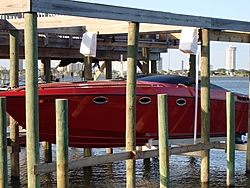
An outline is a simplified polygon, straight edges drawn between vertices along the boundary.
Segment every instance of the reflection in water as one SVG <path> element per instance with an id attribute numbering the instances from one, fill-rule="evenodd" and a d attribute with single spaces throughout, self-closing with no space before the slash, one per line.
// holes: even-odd
<path id="1" fill-rule="evenodd" d="M 225 187 L 226 183 L 226 154 L 224 150 L 220 150 L 212 149 L 210 154 L 211 158 L 210 165 L 210 183 L 205 185 L 200 184 L 200 157 L 191 158 L 186 156 L 171 155 L 170 159 L 170 186 L 173 187 L 184 188 Z M 122 188 L 126 187 L 126 161 L 120 161 L 118 162 L 103 164 L 85 168 L 74 169 L 69 171 L 69 184 L 71 188 L 89 188 L 93 187 L 102 188 Z M 159 161 L 158 156 L 150 159 L 141 159 L 136 161 L 136 186 L 142 188 L 159 188 Z M 250 187 L 250 177 L 245 175 L 245 152 L 240 151 L 236 151 L 235 187 Z M 23 188 L 27 187 L 26 156 L 26 148 L 22 148 L 20 154 L 20 163 L 21 167 L 20 182 L 10 182 L 8 187 L 15 188 L 19 187 Z M 56 172 L 41 174 L 41 187 L 46 188 L 52 188 L 56 187 Z M 69 148 L 69 159 L 74 159 L 83 158 L 83 149 L 73 148 Z M 106 149 L 93 149 L 92 151 L 93 155 L 106 155 Z M 53 161 L 55 161 L 55 145 L 52 145 L 53 151 Z M 43 152 L 40 152 L 40 161 L 43 162 Z M 114 149 L 114 153 L 121 152 L 124 150 Z"/>

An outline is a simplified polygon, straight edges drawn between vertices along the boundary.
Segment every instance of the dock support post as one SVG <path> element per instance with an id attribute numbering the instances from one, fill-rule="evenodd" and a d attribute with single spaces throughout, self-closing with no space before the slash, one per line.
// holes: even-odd
<path id="1" fill-rule="evenodd" d="M 108 60 L 107 58 L 106 63 L 106 79 L 112 79 L 112 60 Z"/>
<path id="2" fill-rule="evenodd" d="M 106 154 L 113 154 L 113 149 L 111 148 L 106 148 Z"/>
<path id="3" fill-rule="evenodd" d="M 20 148 L 19 143 L 19 126 L 15 120 L 11 117 L 10 118 L 10 135 L 11 145 L 13 150 L 11 154 L 10 155 L 11 176 L 11 180 L 15 180 L 19 181 L 20 175 L 19 153 Z M 16 87 L 19 85 L 19 78 L 18 74 L 19 70 L 19 31 L 17 30 L 11 30 L 10 33 L 10 86 L 11 88 Z"/>
<path id="4" fill-rule="evenodd" d="M 92 80 L 92 58 L 89 56 L 85 56 L 84 59 L 84 80 Z"/>
<path id="5" fill-rule="evenodd" d="M 128 68 L 127 72 L 126 93 L 126 151 L 132 151 L 136 149 L 136 71 L 137 61 L 138 43 L 139 27 L 139 23 L 133 22 L 129 22 L 128 25 L 128 49 L 127 56 Z M 129 188 L 136 188 L 135 160 L 133 159 L 128 159 L 130 160 L 126 160 L 126 187 Z"/>
<path id="6" fill-rule="evenodd" d="M 45 79 L 46 83 L 50 83 L 52 81 L 51 78 L 51 58 L 45 57 L 47 58 L 42 58 L 41 61 L 43 65 L 44 70 L 43 72 L 45 76 Z M 42 143 L 44 154 L 44 161 L 45 163 L 49 163 L 52 162 L 52 144 L 48 142 L 44 142 Z"/>
<path id="7" fill-rule="evenodd" d="M 47 58 L 42 58 L 41 61 L 43 65 L 44 69 L 44 71 L 45 79 L 46 83 L 50 83 L 52 81 L 51 78 L 51 58 L 45 57 Z"/>
<path id="8" fill-rule="evenodd" d="M 163 94 L 159 94 L 157 98 L 158 102 L 158 129 L 159 149 L 159 156 L 160 164 L 159 162 L 160 174 L 160 188 L 165 188 L 169 187 L 170 178 L 169 171 L 169 151 L 168 132 L 168 112 L 167 99 L 167 95 Z"/>
<path id="9" fill-rule="evenodd" d="M 246 159 L 246 173 L 249 174 L 250 174 L 250 101 L 249 99 L 248 106 L 248 131 L 247 144 Z M 250 95 L 250 72 L 248 76 L 249 78 L 249 84 L 248 82 L 249 88 L 249 97 Z M 249 71 L 250 69 L 250 59 L 249 61 Z"/>
<path id="10" fill-rule="evenodd" d="M 84 59 L 84 80 L 92 80 L 92 58 L 89 56 L 85 56 Z M 90 157 L 91 155 L 91 148 L 84 148 L 84 157 Z"/>
<path id="11" fill-rule="evenodd" d="M 69 186 L 68 173 L 68 101 L 65 99 L 56 99 L 56 153 L 57 173 L 57 187 L 64 188 L 68 188 Z"/>
<path id="12" fill-rule="evenodd" d="M 156 60 L 151 60 L 151 74 L 157 74 L 157 67 Z"/>
<path id="13" fill-rule="evenodd" d="M 0 187 L 5 188 L 9 187 L 8 186 L 8 168 L 7 163 L 8 165 L 7 156 L 7 143 L 6 126 L 6 98 L 4 97 L 0 97 Z"/>
<path id="14" fill-rule="evenodd" d="M 189 68 L 190 66 L 189 71 L 189 77 L 194 78 L 192 79 L 196 79 L 196 67 L 197 69 L 196 64 L 196 55 L 190 54 L 189 61 Z"/>
<path id="15" fill-rule="evenodd" d="M 106 60 L 106 79 L 112 79 L 112 60 Z M 106 148 L 106 154 L 113 154 L 113 149 L 111 148 Z"/>
<path id="16" fill-rule="evenodd" d="M 30 188 L 40 188 L 40 176 L 35 174 L 34 173 L 34 165 L 39 163 L 39 126 L 38 103 L 38 46 L 37 23 L 37 12 L 31 13 L 24 13 L 24 21 L 25 49 L 26 71 L 26 126 L 27 134 L 26 132 L 27 152 L 27 164 L 28 186 Z"/>
<path id="17" fill-rule="evenodd" d="M 234 175 L 235 177 L 235 110 L 234 93 L 228 92 L 226 93 L 226 97 L 227 123 L 227 146 L 226 144 L 227 150 L 227 186 L 234 186 L 235 180 Z"/>
<path id="18" fill-rule="evenodd" d="M 147 48 L 143 47 L 142 50 L 142 58 L 143 62 L 142 67 L 142 73 L 145 74 L 149 74 L 149 48 Z"/>
<path id="19" fill-rule="evenodd" d="M 209 30 L 207 29 L 201 29 L 200 31 L 202 32 L 200 36 L 201 36 L 201 81 L 201 123 L 201 143 L 205 143 L 210 141 L 210 43 Z M 204 183 L 208 183 L 209 181 L 209 175 L 210 155 L 210 151 L 208 150 L 202 150 L 201 153 L 201 182 Z"/>

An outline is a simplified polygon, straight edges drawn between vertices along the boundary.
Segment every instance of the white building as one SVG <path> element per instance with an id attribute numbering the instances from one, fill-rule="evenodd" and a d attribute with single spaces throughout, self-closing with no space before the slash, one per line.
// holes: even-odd
<path id="1" fill-rule="evenodd" d="M 226 69 L 230 71 L 234 71 L 236 67 L 236 47 L 233 47 L 231 44 L 226 50 Z"/>
<path id="2" fill-rule="evenodd" d="M 157 61 L 157 70 L 163 70 L 162 59 L 161 57 L 160 60 Z"/>
<path id="3" fill-rule="evenodd" d="M 23 66 L 24 63 L 23 62 L 24 60 L 23 59 L 19 59 L 19 70 L 23 70 L 24 68 L 24 64 Z"/>
<path id="4" fill-rule="evenodd" d="M 78 62 L 76 63 L 72 63 L 67 66 L 67 71 L 72 72 L 79 70 L 82 70 L 83 68 L 83 63 Z"/>

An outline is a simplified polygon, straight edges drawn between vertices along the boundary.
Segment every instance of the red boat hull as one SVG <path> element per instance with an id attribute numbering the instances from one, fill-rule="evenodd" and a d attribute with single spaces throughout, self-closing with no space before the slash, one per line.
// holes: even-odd
<path id="1" fill-rule="evenodd" d="M 68 99 L 69 145 L 73 147 L 118 147 L 125 146 L 125 140 L 126 116 L 125 107 L 126 109 L 125 81 L 113 81 L 116 83 L 105 81 L 98 82 L 66 83 L 54 83 L 43 85 L 39 85 L 39 127 L 40 141 L 47 141 L 53 143 L 56 141 L 55 110 L 55 99 Z M 146 82 L 140 81 L 137 86 L 136 107 L 136 145 L 144 145 L 150 139 L 157 139 L 158 126 L 157 105 L 157 94 L 162 93 L 168 94 L 169 138 L 192 138 L 194 135 L 194 121 L 195 101 L 194 94 L 196 89 L 192 86 L 185 86 L 178 84 L 167 84 Z M 210 136 L 215 137 L 226 136 L 226 106 L 225 101 L 226 89 L 211 89 L 210 116 Z M 1 93 L 6 96 L 7 102 L 7 111 L 19 124 L 25 128 L 26 123 L 25 116 L 25 90 L 20 88 Z M 248 103 L 245 99 L 246 96 L 240 95 L 236 95 L 235 102 L 236 132 L 247 132 Z M 198 138 L 200 135 L 200 107 L 198 110 Z M 177 104 L 180 100 L 186 104 Z M 102 99 L 108 100 L 102 103 Z"/>

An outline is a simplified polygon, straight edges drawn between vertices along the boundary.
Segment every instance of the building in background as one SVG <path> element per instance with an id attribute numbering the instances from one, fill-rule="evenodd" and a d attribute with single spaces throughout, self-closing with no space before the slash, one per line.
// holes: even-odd
<path id="1" fill-rule="evenodd" d="M 163 62 L 162 64 L 162 58 L 159 58 L 161 59 L 157 61 L 157 70 L 163 70 L 163 64 L 162 66 Z"/>
<path id="2" fill-rule="evenodd" d="M 24 63 L 23 62 L 24 60 L 23 59 L 19 59 L 19 70 L 23 70 L 24 68 L 24 64 L 23 66 Z"/>
<path id="3" fill-rule="evenodd" d="M 67 71 L 69 72 L 73 72 L 79 70 L 83 70 L 83 63 L 78 62 L 76 63 L 72 63 L 67 66 Z"/>
<path id="4" fill-rule="evenodd" d="M 233 75 L 234 73 L 234 71 L 236 67 L 236 47 L 233 47 L 231 44 L 226 50 L 226 69 L 228 72 L 228 74 Z"/>

